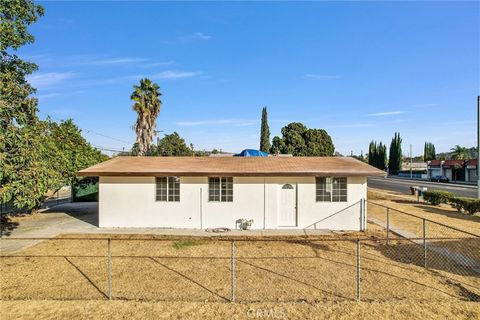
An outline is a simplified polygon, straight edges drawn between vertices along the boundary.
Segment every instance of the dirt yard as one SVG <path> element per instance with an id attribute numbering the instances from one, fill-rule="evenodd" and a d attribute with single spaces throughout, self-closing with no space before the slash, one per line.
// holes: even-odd
<path id="1" fill-rule="evenodd" d="M 334 302 L 316 303 L 238 303 L 234 304 L 210 302 L 206 303 L 196 302 L 147 302 L 125 301 L 31 301 L 27 303 L 23 301 L 0 301 L 0 310 L 2 314 L 2 320 L 17 319 L 33 320 L 50 319 L 56 320 L 71 319 L 139 319 L 145 320 L 156 319 L 300 319 L 321 319 L 335 320 L 368 319 L 388 319 L 392 320 L 407 319 L 420 319 L 424 320 L 445 319 L 472 320 L 480 318 L 480 308 L 478 303 L 472 302 L 446 302 L 424 303 L 399 302 L 381 303 Z"/>
<path id="2" fill-rule="evenodd" d="M 465 231 L 480 235 L 480 214 L 471 215 L 458 212 L 457 210 L 448 205 L 434 206 L 426 204 L 420 199 L 420 203 L 417 203 L 417 197 L 384 190 L 369 188 L 368 193 L 369 204 L 368 205 L 368 216 L 377 218 L 386 221 L 386 209 L 372 203 L 376 203 L 413 214 L 417 216 L 455 227 Z M 423 232 L 422 219 L 418 219 L 401 214 L 391 210 L 390 223 L 412 233 L 419 235 Z M 460 237 L 461 233 L 456 233 L 440 226 L 428 225 L 430 232 L 429 236 L 436 236 L 440 237 L 445 236 Z"/>
<path id="3" fill-rule="evenodd" d="M 327 238 L 305 241 L 290 240 L 280 241 L 235 241 L 235 290 L 236 302 L 297 302 L 354 301 L 356 297 L 356 242 L 352 240 L 342 240 Z M 194 301 L 199 302 L 228 302 L 231 298 L 231 241 L 197 239 L 183 240 L 127 240 L 112 240 L 112 270 L 113 298 L 122 300 Z M 12 256 L 3 256 L 0 262 L 0 300 L 33 299 L 106 299 L 108 293 L 107 240 L 57 240 L 45 241 L 16 253 Z M 441 275 L 442 265 L 427 270 L 423 268 L 421 248 L 407 241 L 397 241 L 389 246 L 374 239 L 362 241 L 360 246 L 361 284 L 361 301 L 392 301 L 405 300 L 416 301 L 475 300 L 480 298 L 480 280 L 475 274 L 459 274 L 448 277 Z"/>

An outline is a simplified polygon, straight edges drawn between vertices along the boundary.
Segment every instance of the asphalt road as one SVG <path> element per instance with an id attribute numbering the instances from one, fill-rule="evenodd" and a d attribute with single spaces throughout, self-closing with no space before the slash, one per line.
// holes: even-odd
<path id="1" fill-rule="evenodd" d="M 429 190 L 439 190 L 452 192 L 458 196 L 464 197 L 468 197 L 477 198 L 477 186 L 457 185 L 450 183 L 444 183 L 428 182 L 412 180 L 403 180 L 392 178 L 368 178 L 368 185 L 369 187 L 409 194 L 410 194 L 410 186 L 414 186 L 425 187 Z"/>

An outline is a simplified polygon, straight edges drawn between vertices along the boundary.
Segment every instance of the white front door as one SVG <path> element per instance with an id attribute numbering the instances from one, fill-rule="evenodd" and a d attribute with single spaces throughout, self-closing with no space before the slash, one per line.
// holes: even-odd
<path id="1" fill-rule="evenodd" d="M 296 226 L 296 193 L 295 186 L 291 184 L 286 184 L 281 187 L 280 194 L 279 223 L 278 221 L 279 226 L 292 227 Z"/>

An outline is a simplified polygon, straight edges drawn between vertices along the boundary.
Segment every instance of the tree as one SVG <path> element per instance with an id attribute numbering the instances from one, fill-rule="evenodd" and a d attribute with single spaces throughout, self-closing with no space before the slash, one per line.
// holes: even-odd
<path id="1" fill-rule="evenodd" d="M 58 124 L 49 119 L 42 121 L 37 118 L 37 110 L 38 100 L 33 96 L 35 90 L 26 80 L 26 76 L 38 69 L 34 63 L 24 61 L 14 54 L 15 50 L 26 44 L 34 42 L 34 38 L 27 30 L 28 26 L 36 21 L 43 13 L 43 8 L 30 1 L 13 0 L 9 1 L 1 0 L 0 5 L 0 138 L 0 202 L 5 203 L 11 203 L 14 207 L 29 210 L 39 207 L 48 191 L 56 189 L 71 182 L 75 177 L 77 171 L 105 159 L 101 153 L 93 148 L 82 138 L 78 129 L 71 120 Z"/>
<path id="2" fill-rule="evenodd" d="M 402 150 L 401 146 L 402 140 L 399 133 L 396 132 L 391 142 L 390 147 L 389 153 L 388 168 L 390 172 L 396 172 L 400 170 L 401 170 L 403 158 L 402 154 Z"/>
<path id="3" fill-rule="evenodd" d="M 301 123 L 291 123 L 281 129 L 282 134 L 281 138 L 277 136 L 273 138 L 270 153 L 275 154 L 291 154 L 295 156 L 334 156 L 334 146 L 331 138 L 325 130 L 321 129 L 310 129 Z"/>
<path id="4" fill-rule="evenodd" d="M 37 66 L 33 63 L 22 60 L 14 52 L 24 45 L 34 42 L 34 37 L 28 31 L 28 26 L 37 21 L 39 17 L 43 15 L 43 8 L 30 1 L 12 0 L 14 1 L 0 1 L 0 200 L 5 203 L 11 202 L 18 207 L 38 205 L 37 200 L 33 200 L 44 190 L 51 173 L 42 164 L 43 159 L 40 151 L 46 151 L 48 144 L 44 144 L 42 133 L 43 128 L 40 124 L 36 115 L 38 100 L 31 96 L 36 91 L 26 80 L 26 76 L 37 70 Z"/>
<path id="5" fill-rule="evenodd" d="M 436 159 L 436 153 L 434 144 L 429 142 L 425 142 L 424 149 L 424 154 L 423 159 L 425 162 L 430 161 Z"/>
<path id="6" fill-rule="evenodd" d="M 180 137 L 180 136 L 177 132 L 173 132 L 173 133 L 169 135 L 165 135 L 159 142 L 157 146 L 152 146 L 151 156 L 190 156 L 193 154 L 192 150 L 187 145 L 184 139 Z"/>
<path id="7" fill-rule="evenodd" d="M 451 149 L 452 153 L 452 157 L 453 159 L 464 160 L 467 158 L 469 153 L 467 148 L 465 147 L 461 147 L 460 145 L 456 145 L 455 147 Z"/>
<path id="8" fill-rule="evenodd" d="M 373 166 L 379 169 L 384 170 L 385 170 L 387 166 L 386 145 L 385 145 L 381 142 L 377 145 L 377 141 L 371 141 L 371 142 L 369 146 L 368 163 Z"/>
<path id="9" fill-rule="evenodd" d="M 134 128 L 137 136 L 136 141 L 137 145 L 136 150 L 136 155 L 143 156 L 149 152 L 152 145 L 154 131 L 156 127 L 156 120 L 159 114 L 161 105 L 162 104 L 160 98 L 161 95 L 159 85 L 146 78 L 145 78 L 140 80 L 140 85 L 134 85 L 134 90 L 130 97 L 134 102 L 132 109 L 137 112 L 137 119 L 134 125 Z"/>
<path id="10" fill-rule="evenodd" d="M 265 106 L 262 110 L 261 125 L 260 144 L 260 148 L 259 150 L 267 153 L 269 152 L 271 147 L 270 140 L 270 132 L 268 124 L 267 113 L 267 109 Z"/>

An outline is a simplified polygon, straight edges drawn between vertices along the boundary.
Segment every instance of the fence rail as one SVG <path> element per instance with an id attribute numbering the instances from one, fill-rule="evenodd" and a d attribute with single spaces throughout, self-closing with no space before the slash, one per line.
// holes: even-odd
<path id="1" fill-rule="evenodd" d="M 183 301 L 220 301 L 241 302 L 264 301 L 314 301 L 337 300 L 383 301 L 404 299 L 417 301 L 455 299 L 480 301 L 480 239 L 467 243 L 465 238 L 367 238 L 331 239 L 327 238 L 279 239 L 216 238 L 212 239 L 186 238 L 118 238 L 114 237 L 16 238 L 0 238 L 0 271 L 0 300 L 35 299 L 121 299 Z M 471 263 L 459 263 L 458 257 L 437 249 L 443 245 L 446 251 L 455 243 L 463 243 Z M 19 252 L 7 253 L 8 243 L 24 241 L 32 245 Z"/>

